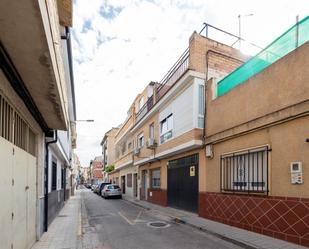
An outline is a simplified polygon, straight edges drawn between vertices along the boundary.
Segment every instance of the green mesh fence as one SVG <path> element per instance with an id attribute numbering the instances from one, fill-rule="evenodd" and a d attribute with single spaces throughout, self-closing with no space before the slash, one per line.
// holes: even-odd
<path id="1" fill-rule="evenodd" d="M 239 67 L 230 74 L 218 82 L 217 91 L 217 96 L 221 96 L 228 92 L 236 86 L 244 82 L 262 70 L 289 53 L 309 40 L 309 16 L 307 16 L 289 29 L 264 49 L 245 63 Z"/>

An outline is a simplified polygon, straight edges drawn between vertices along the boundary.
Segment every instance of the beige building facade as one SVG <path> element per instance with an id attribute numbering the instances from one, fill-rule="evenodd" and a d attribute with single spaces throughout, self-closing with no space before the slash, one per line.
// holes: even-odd
<path id="1" fill-rule="evenodd" d="M 209 80 L 207 89 L 206 150 L 211 151 L 206 160 L 206 171 L 204 177 L 207 183 L 201 194 L 201 202 L 199 212 L 200 216 L 243 228 L 277 238 L 308 246 L 308 223 L 305 218 L 309 212 L 308 206 L 309 190 L 307 179 L 309 173 L 308 168 L 309 159 L 308 154 L 309 146 L 308 142 L 309 112 L 309 81 L 308 65 L 309 42 L 307 42 L 243 83 L 239 85 L 220 97 L 216 97 L 217 87 L 217 81 L 213 79 Z"/>
<path id="2" fill-rule="evenodd" d="M 72 6 L 71 1 L 66 1 L 67 12 L 62 12 L 64 7 L 60 1 L 46 1 L 26 2 L 1 1 L 0 6 L 1 23 L 0 28 L 0 56 L 1 60 L 0 79 L 0 184 L 0 196 L 2 200 L 7 200 L 0 210 L 0 223 L 5 228 L 0 235 L 1 248 L 31 248 L 34 243 L 47 229 L 50 222 L 50 214 L 55 214 L 59 209 L 52 209 L 50 198 L 50 187 L 56 186 L 57 190 L 65 195 L 67 190 L 65 168 L 70 166 L 69 156 L 72 145 L 76 138 L 73 109 L 74 105 L 73 81 L 69 74 L 70 60 L 69 51 L 67 46 L 68 40 L 64 41 L 61 36 L 66 34 L 71 26 Z M 51 165 L 52 156 L 59 152 L 59 165 Z M 64 141 L 60 139 L 63 133 L 69 134 Z M 59 208 L 64 200 L 60 199 Z M 59 129 L 59 141 L 57 134 Z"/>

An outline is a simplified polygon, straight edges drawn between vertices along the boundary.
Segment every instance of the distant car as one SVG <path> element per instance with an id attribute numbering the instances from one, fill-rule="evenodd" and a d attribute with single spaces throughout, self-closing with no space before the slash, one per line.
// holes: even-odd
<path id="1" fill-rule="evenodd" d="M 84 186 L 89 189 L 91 189 L 91 184 L 89 183 L 85 183 Z"/>
<path id="2" fill-rule="evenodd" d="M 118 185 L 114 184 L 107 184 L 109 185 L 105 185 L 101 192 L 101 196 L 104 198 L 113 197 L 117 197 L 122 198 L 122 193 L 121 189 Z"/>
<path id="3" fill-rule="evenodd" d="M 99 184 L 99 188 L 98 188 L 96 193 L 99 195 L 101 195 L 101 193 L 103 189 L 106 185 L 110 185 L 112 183 L 108 182 L 104 182 Z"/>
<path id="4" fill-rule="evenodd" d="M 95 189 L 97 186 L 97 184 L 92 184 L 91 186 L 91 190 L 94 191 L 95 191 Z"/>
<path id="5" fill-rule="evenodd" d="M 94 194 L 95 193 L 99 195 L 101 195 L 101 191 L 103 190 L 104 186 L 110 184 L 109 182 L 102 182 L 98 184 L 94 190 Z"/>

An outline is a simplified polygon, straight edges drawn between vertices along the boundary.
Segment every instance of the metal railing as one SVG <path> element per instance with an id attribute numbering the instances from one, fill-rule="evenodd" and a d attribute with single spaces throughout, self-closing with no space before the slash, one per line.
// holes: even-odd
<path id="1" fill-rule="evenodd" d="M 269 151 L 268 147 L 263 147 L 261 148 L 255 149 L 242 152 L 225 155 L 221 156 L 221 174 L 220 178 L 221 182 L 221 192 L 237 192 L 267 194 L 268 192 L 268 155 Z"/>
<path id="2" fill-rule="evenodd" d="M 189 67 L 189 49 L 188 47 L 185 51 L 172 67 L 159 83 L 159 87 L 157 89 L 156 97 L 156 101 L 160 100 L 166 93 L 177 81 L 187 70 Z"/>
<path id="3" fill-rule="evenodd" d="M 143 105 L 136 115 L 136 122 L 137 122 L 145 116 L 152 107 L 154 105 L 154 101 L 153 94 L 152 96 L 148 98 L 147 102 Z"/>
<path id="4" fill-rule="evenodd" d="M 259 49 L 263 49 L 262 47 L 255 44 L 244 39 L 243 38 L 226 31 L 212 25 L 208 23 L 204 22 L 203 25 L 204 25 L 199 34 L 203 36 L 203 32 L 205 31 L 205 37 L 208 38 L 209 38 L 209 30 L 212 29 L 213 29 L 220 32 L 225 34 L 231 37 L 236 38 L 236 39 L 231 45 L 227 44 L 228 45 L 232 47 L 240 41 L 244 41 L 245 43 L 250 44 L 250 45 Z"/>

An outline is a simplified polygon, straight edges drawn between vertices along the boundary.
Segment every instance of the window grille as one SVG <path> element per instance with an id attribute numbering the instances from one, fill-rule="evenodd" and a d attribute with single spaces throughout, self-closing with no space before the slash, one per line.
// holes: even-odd
<path id="1" fill-rule="evenodd" d="M 0 112 L 1 120 L 0 135 L 10 142 L 13 142 L 13 109 L 5 99 L 1 96 L 0 97 Z"/>
<path id="2" fill-rule="evenodd" d="M 0 136 L 9 141 L 18 147 L 28 152 L 34 156 L 36 156 L 36 135 L 29 126 L 26 122 L 21 116 L 6 99 L 5 97 L 0 94 Z"/>
<path id="3" fill-rule="evenodd" d="M 269 151 L 268 147 L 264 147 L 256 149 L 224 155 L 221 156 L 221 192 L 240 192 L 268 194 L 268 155 Z"/>

